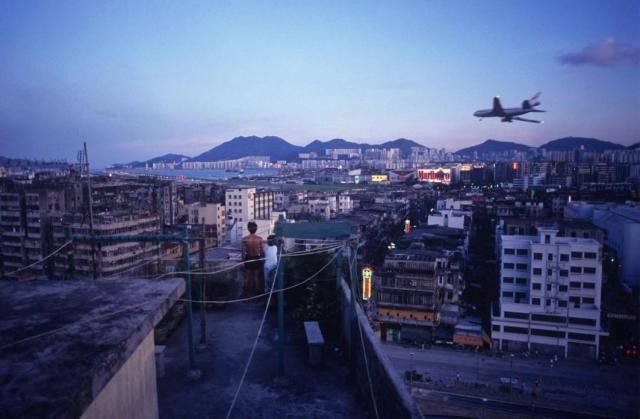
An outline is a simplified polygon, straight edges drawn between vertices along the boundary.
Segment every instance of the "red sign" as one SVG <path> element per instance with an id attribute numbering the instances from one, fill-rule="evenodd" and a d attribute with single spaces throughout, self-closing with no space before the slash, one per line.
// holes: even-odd
<path id="1" fill-rule="evenodd" d="M 372 269 L 367 267 L 362 270 L 362 300 L 369 300 L 371 297 Z"/>

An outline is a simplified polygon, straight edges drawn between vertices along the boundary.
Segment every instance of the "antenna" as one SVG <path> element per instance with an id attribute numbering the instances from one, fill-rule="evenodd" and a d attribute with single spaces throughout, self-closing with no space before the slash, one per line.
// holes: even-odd
<path id="1" fill-rule="evenodd" d="M 90 173 L 89 166 L 89 161 L 87 149 L 87 144 L 88 143 L 84 142 L 84 151 L 83 155 L 80 151 L 81 176 L 85 175 L 87 180 L 88 196 L 89 222 L 89 231 L 91 236 L 95 235 L 94 234 L 93 225 L 93 209 L 92 190 Z M 97 279 L 97 270 L 95 254 L 95 246 L 92 241 L 91 247 L 92 265 L 93 276 L 94 280 Z"/>

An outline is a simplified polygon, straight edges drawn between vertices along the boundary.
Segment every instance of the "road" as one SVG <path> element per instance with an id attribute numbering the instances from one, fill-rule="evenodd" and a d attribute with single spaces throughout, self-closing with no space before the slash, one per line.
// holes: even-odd
<path id="1" fill-rule="evenodd" d="M 383 347 L 393 364 L 401 374 L 408 370 L 414 370 L 429 377 L 435 385 L 444 388 L 457 388 L 462 392 L 466 388 L 478 383 L 486 385 L 489 392 L 497 390 L 500 378 L 512 377 L 518 380 L 518 388 L 522 382 L 528 390 L 533 389 L 537 380 L 546 400 L 550 402 L 567 403 L 584 406 L 586 400 L 591 406 L 611 411 L 621 411 L 632 412 L 637 408 L 639 376 L 637 367 L 623 366 L 600 366 L 588 361 L 573 361 L 560 359 L 551 366 L 549 358 L 497 357 L 485 352 L 477 353 L 449 348 L 434 347 L 424 350 L 383 342 Z M 521 395 L 522 400 L 531 400 L 530 396 Z M 460 374 L 459 382 L 455 377 Z"/>

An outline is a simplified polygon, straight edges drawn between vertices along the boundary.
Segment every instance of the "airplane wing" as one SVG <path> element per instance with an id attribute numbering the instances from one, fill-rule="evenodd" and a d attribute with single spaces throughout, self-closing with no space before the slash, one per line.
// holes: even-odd
<path id="1" fill-rule="evenodd" d="M 510 119 L 526 122 L 537 123 L 542 123 L 543 121 L 534 120 L 518 117 L 514 117 Z"/>

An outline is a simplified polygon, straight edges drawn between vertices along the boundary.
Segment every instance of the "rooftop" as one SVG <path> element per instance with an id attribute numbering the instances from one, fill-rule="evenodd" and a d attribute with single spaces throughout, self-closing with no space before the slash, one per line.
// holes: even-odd
<path id="1" fill-rule="evenodd" d="M 39 417 L 79 417 L 169 309 L 173 302 L 184 290 L 184 281 L 180 279 L 168 279 L 163 281 L 135 280 L 0 282 L 0 384 L 0 416 L 12 418 Z"/>
<path id="2" fill-rule="evenodd" d="M 348 364 L 329 341 L 325 350 L 324 366 L 313 370 L 306 362 L 307 347 L 302 322 L 287 318 L 285 327 L 287 338 L 285 349 L 285 377 L 277 377 L 277 329 L 275 312 L 270 312 L 268 316 L 245 380 L 238 397 L 232 417 L 251 417 L 274 418 L 301 417 L 338 418 L 367 417 L 367 413 L 350 376 Z M 197 368 L 204 373 L 199 380 L 189 381 L 187 374 L 189 367 L 187 355 L 186 322 L 169 338 L 165 352 L 166 373 L 158 382 L 158 395 L 161 418 L 188 417 L 224 417 L 231 404 L 257 333 L 266 302 L 262 299 L 255 303 L 242 303 L 227 305 L 223 310 L 208 310 L 206 317 L 208 345 L 198 348 L 196 354 Z M 197 342 L 200 337 L 200 314 L 196 312 L 194 316 L 194 336 Z"/>

